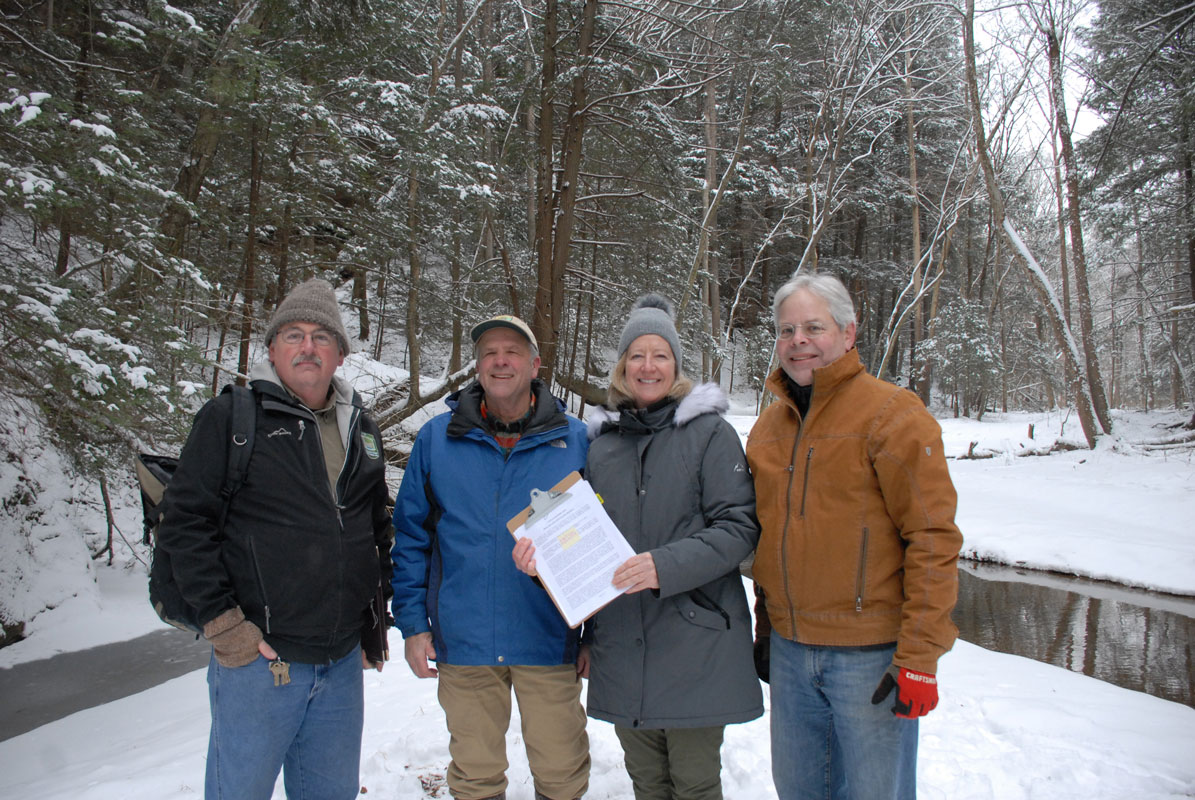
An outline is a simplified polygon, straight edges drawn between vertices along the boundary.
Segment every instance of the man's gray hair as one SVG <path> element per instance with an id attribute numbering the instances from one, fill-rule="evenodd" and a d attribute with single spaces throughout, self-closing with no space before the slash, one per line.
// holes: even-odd
<path id="1" fill-rule="evenodd" d="M 844 330 L 855 321 L 855 310 L 850 295 L 843 283 L 836 277 L 827 273 L 815 273 L 798 270 L 791 278 L 776 291 L 773 302 L 773 320 L 774 328 L 779 328 L 779 314 L 782 304 L 799 290 L 806 290 L 826 301 L 833 319 L 840 329 Z"/>

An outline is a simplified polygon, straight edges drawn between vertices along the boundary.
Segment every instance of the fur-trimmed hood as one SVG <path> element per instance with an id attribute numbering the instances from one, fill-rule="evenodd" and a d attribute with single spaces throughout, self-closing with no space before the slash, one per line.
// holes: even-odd
<path id="1" fill-rule="evenodd" d="M 729 410 L 729 401 L 724 391 L 717 384 L 708 382 L 697 385 L 677 404 L 672 420 L 673 425 L 681 427 L 700 416 L 711 413 L 724 414 Z M 602 406 L 595 409 L 586 421 L 588 433 L 588 437 L 591 441 L 600 435 L 606 424 L 615 425 L 621 416 L 621 411 L 609 409 Z"/>

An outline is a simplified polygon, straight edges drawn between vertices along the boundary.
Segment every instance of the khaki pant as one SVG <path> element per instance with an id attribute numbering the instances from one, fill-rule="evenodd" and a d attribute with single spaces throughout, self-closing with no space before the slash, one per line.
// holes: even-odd
<path id="1" fill-rule="evenodd" d="M 573 800 L 582 796 L 588 788 L 590 762 L 585 713 L 580 702 L 581 682 L 574 665 L 493 667 L 489 666 L 462 666 L 439 663 L 438 699 L 445 712 L 450 738 L 451 761 L 446 778 L 451 795 L 462 800 L 478 800 L 502 794 L 507 789 L 505 736 L 510 723 L 512 687 L 519 706 L 523 737 L 536 792 L 552 800 Z"/>
<path id="2" fill-rule="evenodd" d="M 724 726 L 664 729 L 636 729 L 616 725 L 616 733 L 623 748 L 626 768 L 631 778 L 636 800 L 722 800 L 720 749 L 723 741 Z"/>

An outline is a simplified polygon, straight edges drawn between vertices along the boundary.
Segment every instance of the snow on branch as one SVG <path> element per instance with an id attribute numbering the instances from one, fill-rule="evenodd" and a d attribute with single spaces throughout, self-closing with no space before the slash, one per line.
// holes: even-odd
<path id="1" fill-rule="evenodd" d="M 1009 218 L 1005 216 L 1003 220 L 1003 227 L 1010 241 L 1024 260 L 1029 270 L 1034 274 L 1041 289 L 1054 311 L 1058 319 L 1065 319 L 1061 304 L 1049 280 L 1044 271 L 1015 229 Z M 1080 355 L 1079 349 L 1068 326 L 1062 325 L 1062 334 L 1067 348 L 1071 354 L 1075 364 L 1082 365 L 1084 362 Z"/>

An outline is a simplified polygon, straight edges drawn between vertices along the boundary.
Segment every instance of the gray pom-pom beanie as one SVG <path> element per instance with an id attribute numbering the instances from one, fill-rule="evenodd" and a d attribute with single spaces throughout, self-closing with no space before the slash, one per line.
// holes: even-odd
<path id="1" fill-rule="evenodd" d="M 642 335 L 655 334 L 668 341 L 679 369 L 683 353 L 673 319 L 673 305 L 667 298 L 655 293 L 648 293 L 640 297 L 635 303 L 620 336 L 618 351 L 619 359 L 623 356 L 633 341 Z"/>
<path id="2" fill-rule="evenodd" d="M 305 322 L 318 325 L 333 333 L 338 340 L 342 353 L 346 355 L 351 352 L 348 337 L 341 318 L 340 308 L 332 285 L 324 279 L 312 278 L 294 288 L 277 307 L 265 335 L 265 342 L 268 347 L 279 330 L 288 323 L 297 322 Z"/>

